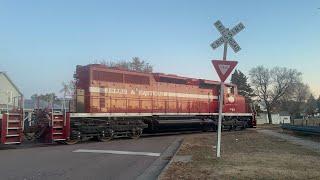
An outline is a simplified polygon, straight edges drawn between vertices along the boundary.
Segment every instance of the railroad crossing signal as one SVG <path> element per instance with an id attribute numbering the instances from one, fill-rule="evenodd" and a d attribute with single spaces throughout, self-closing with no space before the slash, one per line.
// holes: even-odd
<path id="1" fill-rule="evenodd" d="M 216 60 L 212 60 L 212 63 L 214 66 L 218 75 L 219 75 L 221 82 L 224 82 L 233 70 L 237 64 L 239 62 L 235 61 L 226 61 Z"/>
<path id="2" fill-rule="evenodd" d="M 241 23 L 240 23 L 230 30 L 227 27 L 226 29 L 219 19 L 218 21 L 214 23 L 214 25 L 218 30 L 221 34 L 222 36 L 215 41 L 210 45 L 212 48 L 214 50 L 220 46 L 225 43 L 228 43 L 230 46 L 234 51 L 236 53 L 241 50 L 240 46 L 237 43 L 233 38 L 235 35 L 245 28 L 245 26 Z"/>
<path id="3" fill-rule="evenodd" d="M 212 60 L 212 62 L 221 80 L 220 92 L 219 103 L 219 116 L 218 120 L 217 141 L 217 158 L 220 158 L 221 140 L 222 115 L 223 104 L 224 96 L 224 82 L 229 75 L 237 64 L 239 62 L 235 61 L 226 61 L 227 53 L 227 45 L 229 44 L 234 51 L 236 53 L 241 50 L 240 46 L 237 43 L 233 38 L 235 35 L 245 28 L 245 26 L 241 23 L 240 23 L 230 30 L 227 28 L 225 28 L 223 24 L 218 20 L 218 21 L 214 23 L 214 25 L 218 30 L 221 34 L 222 36 L 215 41 L 211 44 L 210 45 L 212 48 L 214 50 L 223 44 L 224 44 L 224 46 L 223 61 L 217 60 Z"/>

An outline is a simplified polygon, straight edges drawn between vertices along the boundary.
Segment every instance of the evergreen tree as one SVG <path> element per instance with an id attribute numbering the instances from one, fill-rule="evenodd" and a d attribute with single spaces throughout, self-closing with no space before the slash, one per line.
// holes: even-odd
<path id="1" fill-rule="evenodd" d="M 231 83 L 237 85 L 238 89 L 238 94 L 245 97 L 246 101 L 247 102 L 251 102 L 251 99 L 254 94 L 253 95 L 253 90 L 250 85 L 249 85 L 247 81 L 249 79 L 239 70 L 235 70 L 231 77 Z"/>

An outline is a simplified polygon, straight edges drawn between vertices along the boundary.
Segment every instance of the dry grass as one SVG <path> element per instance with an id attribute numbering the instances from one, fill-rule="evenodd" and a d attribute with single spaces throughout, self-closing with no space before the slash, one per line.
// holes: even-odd
<path id="1" fill-rule="evenodd" d="M 223 132 L 222 137 L 221 158 L 219 161 L 216 157 L 216 151 L 215 145 L 216 141 L 216 133 L 211 133 L 192 135 L 186 137 L 179 150 L 177 155 L 182 156 L 192 156 L 192 161 L 187 163 L 181 162 L 173 162 L 162 178 L 163 180 L 174 179 L 320 179 L 320 154 L 303 148 L 299 146 L 291 144 L 285 140 L 275 138 L 259 133 L 254 130 L 246 130 L 248 131 Z"/>

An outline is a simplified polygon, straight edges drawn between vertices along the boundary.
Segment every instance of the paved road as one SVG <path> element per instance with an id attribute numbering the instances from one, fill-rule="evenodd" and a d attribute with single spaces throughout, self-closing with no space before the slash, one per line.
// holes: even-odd
<path id="1" fill-rule="evenodd" d="M 176 135 L 174 136 L 161 136 L 142 138 L 136 140 L 128 139 L 115 140 L 110 142 L 88 143 L 73 145 L 64 145 L 44 147 L 25 148 L 0 150 L 0 180 L 39 180 L 47 179 L 51 180 L 70 179 L 82 180 L 127 179 L 135 179 L 149 167 L 158 157 L 162 153 L 167 149 L 170 144 L 180 136 Z"/>

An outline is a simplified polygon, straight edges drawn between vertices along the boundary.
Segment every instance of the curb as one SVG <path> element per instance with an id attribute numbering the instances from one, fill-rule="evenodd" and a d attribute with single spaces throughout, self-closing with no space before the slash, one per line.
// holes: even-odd
<path id="1" fill-rule="evenodd" d="M 184 138 L 183 137 L 179 137 L 164 151 L 166 152 L 162 153 L 160 157 L 156 159 L 157 160 L 150 165 L 142 174 L 138 176 L 136 180 L 153 180 L 151 179 L 157 180 L 163 175 L 168 166 L 171 162 L 173 158 L 177 152 Z"/>
<path id="2" fill-rule="evenodd" d="M 156 180 L 161 180 L 161 179 L 167 171 L 172 163 L 173 163 L 174 159 L 174 158 L 178 152 L 183 141 L 184 141 L 184 137 L 183 139 L 182 137 L 179 145 L 174 154 L 166 165 L 163 169 L 162 171 L 159 175 Z"/>

